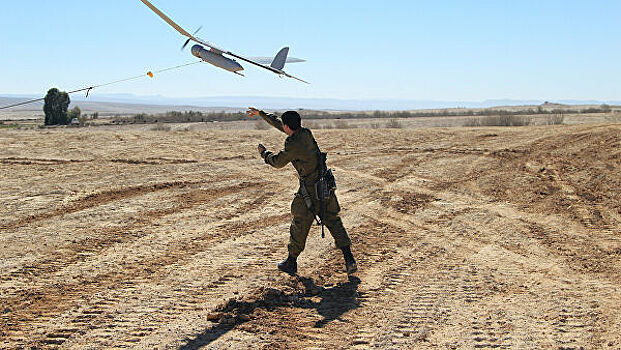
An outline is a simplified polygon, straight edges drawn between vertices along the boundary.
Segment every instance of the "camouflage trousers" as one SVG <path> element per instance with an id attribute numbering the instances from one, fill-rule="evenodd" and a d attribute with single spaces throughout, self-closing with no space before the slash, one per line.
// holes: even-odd
<path id="1" fill-rule="evenodd" d="M 308 208 L 300 191 L 296 195 L 291 205 L 291 212 L 293 216 L 292 222 L 290 228 L 290 238 L 288 246 L 289 255 L 296 258 L 304 249 L 308 234 L 310 229 L 313 224 L 315 216 L 313 214 L 319 214 L 319 201 L 314 198 L 314 188 L 311 195 L 313 203 L 316 212 L 312 213 Z M 326 208 L 323 222 L 334 239 L 337 248 L 343 248 L 351 245 L 351 241 L 339 215 L 340 207 L 336 196 L 334 192 L 326 202 Z"/>

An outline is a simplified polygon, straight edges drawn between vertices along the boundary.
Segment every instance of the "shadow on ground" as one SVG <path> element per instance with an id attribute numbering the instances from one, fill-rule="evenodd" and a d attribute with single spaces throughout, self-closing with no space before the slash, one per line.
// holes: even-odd
<path id="1" fill-rule="evenodd" d="M 292 308 L 315 309 L 323 318 L 315 323 L 314 327 L 322 327 L 334 320 L 339 318 L 348 311 L 359 307 L 358 296 L 358 287 L 361 281 L 358 277 L 350 276 L 347 282 L 327 288 L 317 285 L 311 278 L 296 276 L 295 282 L 301 286 L 289 292 L 273 288 L 261 289 L 249 297 L 241 300 L 231 299 L 225 304 L 219 307 L 209 317 L 216 323 L 187 343 L 179 348 L 179 350 L 197 349 L 210 344 L 237 326 L 252 320 L 252 314 L 258 309 L 272 311 L 278 308 Z"/>

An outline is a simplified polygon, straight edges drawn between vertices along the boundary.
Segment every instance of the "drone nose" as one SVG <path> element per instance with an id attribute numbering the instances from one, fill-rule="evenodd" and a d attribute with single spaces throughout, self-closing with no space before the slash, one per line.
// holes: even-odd
<path id="1" fill-rule="evenodd" d="M 192 55 L 196 57 L 197 57 L 201 58 L 200 53 L 205 49 L 200 45 L 197 44 L 192 46 L 191 51 Z"/>

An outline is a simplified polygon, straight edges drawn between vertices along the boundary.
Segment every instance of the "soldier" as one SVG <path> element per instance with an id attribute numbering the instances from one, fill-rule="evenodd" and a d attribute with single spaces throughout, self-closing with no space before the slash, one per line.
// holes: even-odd
<path id="1" fill-rule="evenodd" d="M 250 117 L 260 116 L 269 124 L 288 135 L 285 141 L 284 149 L 276 153 L 268 151 L 262 144 L 258 144 L 258 151 L 266 163 L 276 168 L 281 168 L 291 162 L 298 173 L 300 181 L 300 187 L 291 205 L 291 212 L 293 216 L 290 228 L 290 237 L 288 247 L 289 254 L 287 259 L 278 264 L 278 269 L 292 275 L 297 274 L 297 258 L 304 249 L 309 231 L 315 217 L 319 212 L 320 205 L 316 195 L 315 185 L 319 177 L 319 148 L 310 130 L 301 126 L 301 117 L 296 111 L 288 111 L 282 114 L 280 121 L 277 116 L 250 107 L 246 114 Z M 350 248 L 351 241 L 339 215 L 340 207 L 335 193 L 333 190 L 325 204 L 325 216 L 321 219 L 334 238 L 336 246 L 343 251 L 347 274 L 357 272 L 357 265 Z"/>

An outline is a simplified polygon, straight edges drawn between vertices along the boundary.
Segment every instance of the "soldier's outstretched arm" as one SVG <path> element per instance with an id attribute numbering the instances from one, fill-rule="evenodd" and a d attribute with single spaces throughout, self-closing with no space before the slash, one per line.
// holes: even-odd
<path id="1" fill-rule="evenodd" d="M 259 145 L 259 150 L 265 162 L 266 163 L 276 168 L 282 168 L 298 156 L 296 148 L 288 139 L 285 143 L 285 149 L 277 153 L 267 151 L 263 145 Z"/>
<path id="2" fill-rule="evenodd" d="M 276 115 L 259 110 L 253 107 L 249 107 L 248 111 L 246 112 L 249 117 L 254 117 L 259 116 L 263 118 L 266 122 L 279 130 L 284 133 L 284 131 L 283 126 L 281 121 Z"/>

